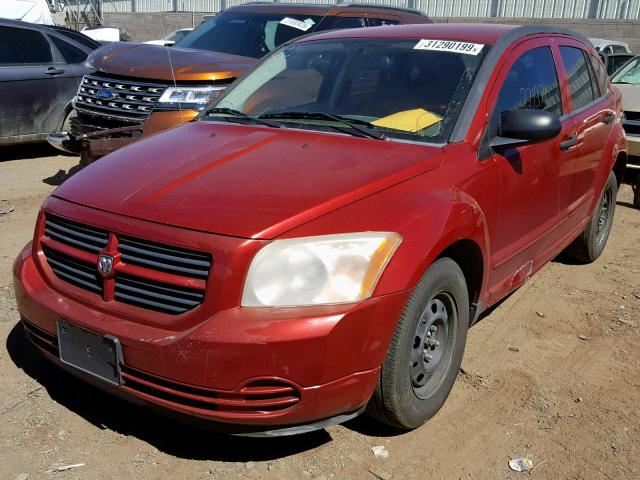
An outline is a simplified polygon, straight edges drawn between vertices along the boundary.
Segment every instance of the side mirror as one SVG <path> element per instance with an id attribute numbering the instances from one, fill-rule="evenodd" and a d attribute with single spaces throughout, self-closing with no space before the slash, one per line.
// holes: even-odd
<path id="1" fill-rule="evenodd" d="M 501 114 L 501 125 L 499 131 L 499 135 L 493 138 L 491 142 L 492 148 L 501 149 L 547 140 L 555 137 L 561 132 L 561 123 L 557 114 L 539 110 L 512 110 Z"/>

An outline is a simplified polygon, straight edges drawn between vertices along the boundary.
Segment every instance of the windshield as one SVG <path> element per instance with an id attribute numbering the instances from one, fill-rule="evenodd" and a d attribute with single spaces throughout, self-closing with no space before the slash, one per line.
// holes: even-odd
<path id="1" fill-rule="evenodd" d="M 221 13 L 176 43 L 178 47 L 206 50 L 232 54 L 255 58 L 259 58 L 272 51 L 290 39 L 311 32 L 315 27 L 322 17 L 304 15 L 276 14 Z"/>
<path id="2" fill-rule="evenodd" d="M 385 137 L 439 143 L 447 140 L 474 78 L 488 47 L 478 44 L 448 41 L 447 51 L 429 49 L 431 41 L 436 45 L 444 42 L 420 39 L 347 39 L 343 40 L 311 41 L 287 46 L 267 58 L 249 74 L 229 88 L 225 95 L 203 112 L 201 119 L 208 119 L 219 114 L 216 109 L 231 109 L 258 118 L 275 120 L 284 126 L 326 130 L 333 126 L 337 120 L 350 122 L 358 129 L 366 128 L 370 133 Z"/>
<path id="3" fill-rule="evenodd" d="M 612 83 L 619 83 L 640 84 L 640 57 L 636 57 L 628 62 L 619 72 L 614 75 L 612 79 Z"/>

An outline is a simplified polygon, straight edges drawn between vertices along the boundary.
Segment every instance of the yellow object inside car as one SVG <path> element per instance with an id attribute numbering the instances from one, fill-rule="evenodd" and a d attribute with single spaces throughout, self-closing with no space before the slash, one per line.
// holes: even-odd
<path id="1" fill-rule="evenodd" d="M 442 117 L 421 108 L 398 112 L 384 117 L 382 117 L 370 123 L 374 125 L 392 129 L 410 132 L 417 132 L 429 127 L 441 121 Z"/>

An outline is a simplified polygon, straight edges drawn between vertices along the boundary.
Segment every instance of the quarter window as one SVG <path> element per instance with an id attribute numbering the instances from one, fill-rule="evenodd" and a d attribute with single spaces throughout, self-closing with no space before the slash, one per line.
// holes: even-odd
<path id="1" fill-rule="evenodd" d="M 19 64 L 46 64 L 52 62 L 52 55 L 50 45 L 43 35 L 36 31 L 25 29 L 9 27 L 0 27 L 0 64 L 12 65 Z"/>
<path id="2" fill-rule="evenodd" d="M 599 58 L 591 56 L 591 60 L 595 73 L 599 87 L 601 95 L 604 95 L 608 92 L 609 78 L 605 67 Z"/>
<path id="3" fill-rule="evenodd" d="M 78 48 L 63 40 L 54 36 L 50 36 L 51 39 L 64 58 L 67 64 L 74 64 L 83 62 L 87 58 L 87 54 Z"/>
<path id="4" fill-rule="evenodd" d="M 500 91 L 497 104 L 497 112 L 501 113 L 512 110 L 541 110 L 554 113 L 558 116 L 562 115 L 562 104 L 558 78 L 555 65 L 551 51 L 549 47 L 539 47 L 526 52 L 517 59 L 510 69 Z"/>
<path id="5" fill-rule="evenodd" d="M 573 47 L 561 46 L 560 51 L 567 76 L 571 98 L 572 106 L 572 110 L 576 110 L 592 102 L 596 97 L 593 87 L 589 70 L 585 56 L 585 52 L 581 49 Z"/>

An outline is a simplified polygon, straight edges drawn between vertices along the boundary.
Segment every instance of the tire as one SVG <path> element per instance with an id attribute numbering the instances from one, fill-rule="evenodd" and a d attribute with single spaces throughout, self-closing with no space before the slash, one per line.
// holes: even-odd
<path id="1" fill-rule="evenodd" d="M 420 426 L 439 411 L 449 394 L 457 376 L 463 356 L 469 322 L 469 301 L 467 287 L 463 273 L 457 263 L 449 258 L 441 258 L 432 264 L 416 286 L 400 317 L 389 346 L 374 393 L 367 407 L 368 413 L 379 421 L 400 429 L 409 430 Z"/>
<path id="2" fill-rule="evenodd" d="M 617 191 L 617 181 L 613 172 L 610 172 L 608 179 L 598 204 L 584 230 L 565 251 L 566 255 L 572 259 L 580 263 L 590 263 L 596 260 L 601 254 L 605 247 L 612 227 L 615 211 Z"/>
<path id="3" fill-rule="evenodd" d="M 66 115 L 62 124 L 61 131 L 62 132 L 66 132 L 67 134 L 70 130 L 71 126 L 71 119 L 76 116 L 77 116 L 77 112 L 73 109 L 71 109 Z"/>
<path id="4" fill-rule="evenodd" d="M 633 189 L 634 193 L 634 198 L 633 203 L 636 208 L 640 209 L 640 173 L 637 178 L 636 183 Z"/>

